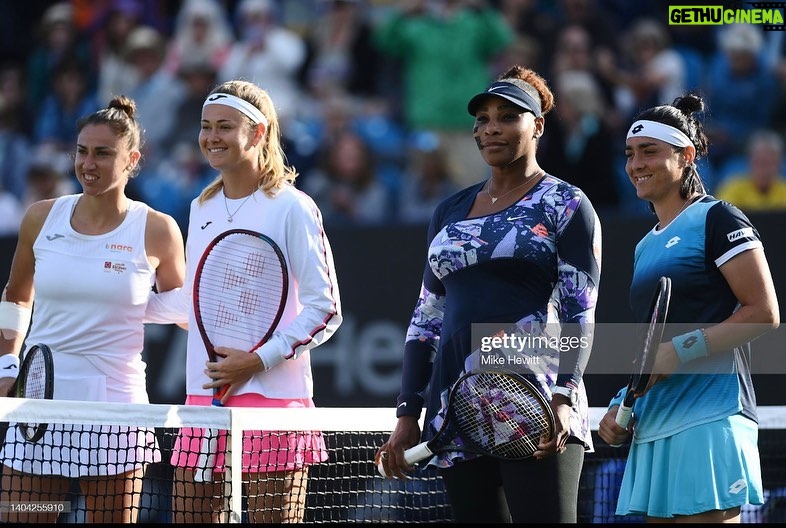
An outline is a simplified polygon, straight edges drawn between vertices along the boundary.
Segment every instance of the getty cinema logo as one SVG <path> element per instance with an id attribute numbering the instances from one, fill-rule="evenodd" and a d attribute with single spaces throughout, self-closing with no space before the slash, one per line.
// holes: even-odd
<path id="1" fill-rule="evenodd" d="M 784 24 L 784 11 L 786 7 L 786 2 L 732 2 L 729 6 L 717 5 L 704 5 L 700 6 L 684 5 L 669 6 L 669 25 L 713 25 L 736 24 L 748 24 L 761 25 L 764 31 L 786 31 Z"/>

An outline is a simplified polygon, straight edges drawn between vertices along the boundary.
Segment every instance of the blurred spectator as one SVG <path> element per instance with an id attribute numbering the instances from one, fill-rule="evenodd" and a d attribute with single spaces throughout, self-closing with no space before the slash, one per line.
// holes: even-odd
<path id="1" fill-rule="evenodd" d="M 697 54 L 705 61 L 716 51 L 717 47 L 715 40 L 716 28 L 719 26 L 709 25 L 697 25 L 688 24 L 684 25 L 670 25 L 669 29 L 673 44 L 679 50 L 688 50 Z"/>
<path id="2" fill-rule="evenodd" d="M 69 0 L 73 6 L 75 23 L 80 31 L 87 33 L 92 33 L 98 28 L 108 22 L 108 17 L 114 13 L 121 12 L 129 16 L 133 16 L 138 23 L 150 26 L 162 30 L 168 25 L 168 18 L 171 14 L 172 8 L 178 6 L 181 2 L 164 2 L 160 0 Z"/>
<path id="3" fill-rule="evenodd" d="M 410 164 L 405 171 L 399 195 L 397 220 L 404 223 L 417 223 L 428 224 L 433 214 L 435 207 L 443 200 L 458 191 L 460 187 L 454 183 L 450 175 L 444 150 L 434 137 L 428 144 L 418 145 L 409 156 Z"/>
<path id="4" fill-rule="evenodd" d="M 67 55 L 54 69 L 52 81 L 52 93 L 46 97 L 41 105 L 35 119 L 34 141 L 39 145 L 48 145 L 61 152 L 69 150 L 76 141 L 77 135 L 76 123 L 79 118 L 92 113 L 100 108 L 94 93 L 89 87 L 89 82 L 82 62 Z"/>
<path id="5" fill-rule="evenodd" d="M 288 163 L 297 168 L 299 175 L 296 181 L 296 186 L 301 189 L 306 188 L 306 183 L 323 154 L 324 145 L 333 138 L 340 136 L 346 130 L 354 128 L 355 114 L 360 105 L 353 105 L 349 98 L 345 96 L 334 95 L 327 98 L 318 105 L 313 106 L 314 111 L 289 122 L 289 126 L 282 130 L 282 138 Z"/>
<path id="6" fill-rule="evenodd" d="M 627 35 L 622 64 L 609 60 L 609 56 L 602 56 L 598 66 L 600 75 L 616 86 L 616 106 L 622 110 L 624 116 L 630 116 L 643 108 L 672 103 L 675 98 L 683 95 L 686 87 L 686 72 L 684 59 L 672 46 L 666 26 L 654 19 L 645 18 L 637 20 Z"/>
<path id="7" fill-rule="evenodd" d="M 79 62 L 88 87 L 93 89 L 95 82 L 88 44 L 79 34 L 74 23 L 74 9 L 68 1 L 53 3 L 44 13 L 37 29 L 37 44 L 28 56 L 26 84 L 27 92 L 27 103 L 36 110 L 51 93 L 56 69 L 64 60 L 75 60 Z"/>
<path id="8" fill-rule="evenodd" d="M 372 28 L 366 16 L 365 0 L 318 0 L 317 6 L 319 10 L 306 34 L 306 56 L 299 73 L 300 81 L 316 98 L 322 99 L 328 95 L 345 93 L 362 97 L 373 97 L 379 94 L 378 88 L 380 61 L 379 55 L 372 43 Z"/>
<path id="9" fill-rule="evenodd" d="M 411 132 L 431 131 L 438 135 L 451 165 L 450 173 L 461 187 L 484 179 L 488 174 L 488 168 L 477 152 L 475 140 L 469 132 L 474 121 L 467 111 L 467 103 L 474 94 L 485 89 L 493 79 L 492 70 L 494 58 L 514 42 L 515 34 L 500 13 L 483 2 L 466 0 L 410 0 L 402 3 L 375 29 L 375 41 L 382 51 L 398 59 L 402 66 L 404 123 Z"/>
<path id="10" fill-rule="evenodd" d="M 176 18 L 174 32 L 169 41 L 165 63 L 166 70 L 173 74 L 177 74 L 186 61 L 193 63 L 202 62 L 210 65 L 217 71 L 223 65 L 234 39 L 226 10 L 217 0 L 185 0 L 182 4 Z"/>
<path id="11" fill-rule="evenodd" d="M 668 0 L 654 0 L 647 2 L 632 2 L 629 0 L 595 0 L 592 6 L 595 11 L 606 19 L 615 28 L 622 28 L 631 26 L 637 20 L 643 18 L 648 18 L 665 17 L 664 13 L 668 13 L 667 6 L 670 5 Z"/>
<path id="12" fill-rule="evenodd" d="M 24 213 L 24 209 L 16 196 L 0 187 L 0 237 L 13 236 L 17 235 Z"/>
<path id="13" fill-rule="evenodd" d="M 0 188 L 20 201 L 24 197 L 26 185 L 25 177 L 30 156 L 31 147 L 27 137 L 15 128 L 15 104 L 1 92 L 0 94 Z"/>
<path id="14" fill-rule="evenodd" d="M 21 62 L 10 62 L 0 66 L 0 99 L 2 103 L 4 112 L 2 130 L 11 130 L 24 134 L 27 138 L 32 138 L 32 130 L 34 126 L 34 113 L 31 107 L 27 104 L 25 84 L 24 68 Z"/>
<path id="15" fill-rule="evenodd" d="M 196 143 L 201 127 L 201 117 L 202 107 L 206 98 L 216 83 L 216 69 L 212 64 L 199 57 L 193 59 L 188 57 L 179 65 L 178 76 L 184 88 L 183 98 L 175 109 L 174 121 L 176 125 L 164 142 L 164 148 L 167 153 L 180 143 Z"/>
<path id="16" fill-rule="evenodd" d="M 613 211 L 619 204 L 620 199 L 614 165 L 620 145 L 603 120 L 605 110 L 600 89 L 590 73 L 578 70 L 574 71 L 567 70 L 558 74 L 555 81 L 555 98 L 558 102 L 554 113 L 548 116 L 543 136 L 540 141 L 539 154 L 542 166 L 546 171 L 582 189 L 599 213 Z"/>
<path id="17" fill-rule="evenodd" d="M 305 59 L 306 49 L 304 40 L 296 33 L 282 26 L 277 22 L 274 3 L 270 0 L 240 0 L 236 11 L 239 40 L 234 43 L 218 76 L 219 83 L 230 79 L 242 79 L 253 82 L 268 92 L 276 104 L 276 108 L 284 130 L 288 120 L 293 117 L 296 109 L 303 102 L 297 81 L 297 74 Z"/>
<path id="18" fill-rule="evenodd" d="M 508 46 L 498 55 L 493 60 L 492 67 L 493 77 L 497 77 L 509 69 L 511 64 L 519 64 L 526 67 L 534 69 L 539 67 L 543 60 L 541 45 L 537 39 L 524 35 L 517 35 L 513 43 Z"/>
<path id="19" fill-rule="evenodd" d="M 784 175 L 783 152 L 784 145 L 781 137 L 775 132 L 768 130 L 762 130 L 752 133 L 748 148 L 748 168 L 744 173 L 731 176 L 722 182 L 715 194 L 717 198 L 727 201 L 740 208 L 746 213 L 771 210 L 786 210 L 786 179 Z"/>
<path id="20" fill-rule="evenodd" d="M 579 24 L 574 23 L 560 28 L 556 36 L 555 48 L 549 66 L 550 78 L 555 79 L 564 71 L 582 71 L 592 76 L 601 93 L 603 104 L 606 109 L 602 118 L 611 128 L 616 130 L 623 122 L 622 118 L 616 109 L 614 93 L 615 89 L 613 84 L 599 75 L 596 66 L 595 53 L 592 36 L 586 28 Z"/>
<path id="21" fill-rule="evenodd" d="M 186 91 L 182 82 L 163 67 L 166 42 L 164 36 L 157 30 L 148 26 L 138 26 L 132 31 L 127 40 L 125 52 L 135 84 L 125 93 L 136 101 L 139 121 L 144 128 L 145 140 L 143 151 L 148 166 L 152 166 L 160 162 L 166 151 L 167 140 L 176 128 L 175 118 L 178 107 L 185 97 Z"/>
<path id="22" fill-rule="evenodd" d="M 557 28 L 575 24 L 582 26 L 593 38 L 593 48 L 600 52 L 614 54 L 618 53 L 618 46 L 617 39 L 621 32 L 620 28 L 627 26 L 618 26 L 613 12 L 603 9 L 603 0 L 556 0 L 554 4 L 555 10 L 551 15 Z M 552 30 L 551 35 L 553 40 L 555 34 Z M 639 5 L 647 2 L 634 2 Z M 548 4 L 548 2 L 541 2 L 541 4 Z"/>
<path id="23" fill-rule="evenodd" d="M 188 141 L 175 144 L 171 150 L 171 154 L 155 167 L 144 166 L 139 175 L 130 182 L 134 190 L 145 203 L 154 208 L 170 215 L 175 219 L 183 232 L 187 231 L 190 203 L 217 175 L 201 154 L 195 137 Z"/>
<path id="24" fill-rule="evenodd" d="M 706 95 L 711 119 L 707 121 L 711 145 L 709 157 L 717 168 L 731 156 L 744 153 L 744 149 L 753 131 L 768 127 L 771 114 L 778 96 L 778 85 L 773 69 L 763 58 L 762 50 L 764 42 L 760 26 L 745 24 L 723 26 L 718 35 L 719 50 L 710 63 Z"/>
<path id="25" fill-rule="evenodd" d="M 526 46 L 530 53 L 537 47 L 537 54 L 533 54 L 530 61 L 522 62 L 519 58 L 507 62 L 499 60 L 498 74 L 503 73 L 512 64 L 519 64 L 526 65 L 536 71 L 543 71 L 548 65 L 548 61 L 551 56 L 553 37 L 557 30 L 554 14 L 555 9 L 551 2 L 547 4 L 538 0 L 489 0 L 489 4 L 499 11 L 516 35 L 517 39 L 516 47 Z"/>
<path id="26" fill-rule="evenodd" d="M 325 224 L 329 226 L 344 225 L 366 225 L 379 224 L 389 220 L 391 198 L 387 189 L 377 177 L 375 160 L 371 150 L 356 133 L 346 130 L 324 143 L 317 166 L 305 180 L 303 190 L 313 197 L 323 214 Z"/>
<path id="27" fill-rule="evenodd" d="M 35 202 L 46 199 L 51 199 L 77 192 L 76 179 L 68 176 L 72 168 L 70 155 L 63 152 L 57 152 L 47 147 L 40 147 L 32 154 L 32 159 L 27 170 L 26 178 L 27 184 L 22 206 L 26 208 Z"/>
<path id="28" fill-rule="evenodd" d="M 137 2 L 124 0 L 110 0 L 104 3 L 103 9 L 96 9 L 92 4 L 90 12 L 95 18 L 88 27 L 92 56 L 97 72 L 97 97 L 100 104 L 105 105 L 116 95 L 128 94 L 135 81 L 125 57 L 125 51 L 128 38 L 133 29 L 140 25 L 143 13 L 141 7 Z M 79 3 L 89 2 L 89 0 L 83 0 Z M 87 12 L 87 5 L 83 8 Z"/>

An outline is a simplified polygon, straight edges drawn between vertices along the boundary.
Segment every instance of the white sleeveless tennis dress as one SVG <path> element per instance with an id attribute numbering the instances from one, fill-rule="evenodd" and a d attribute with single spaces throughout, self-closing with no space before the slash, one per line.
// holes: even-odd
<path id="1" fill-rule="evenodd" d="M 69 221 L 80 194 L 57 198 L 33 246 L 35 257 L 35 293 L 32 326 L 25 344 L 46 343 L 53 352 L 55 370 L 54 399 L 64 400 L 148 403 L 142 354 L 144 339 L 143 315 L 155 277 L 155 270 L 148 262 L 145 249 L 145 233 L 148 205 L 131 200 L 127 215 L 121 224 L 111 232 L 99 235 L 84 235 L 73 230 Z M 142 463 L 161 460 L 152 430 L 113 426 L 91 427 L 52 424 L 42 440 L 34 444 L 24 443 L 19 435 L 13 443 L 10 436 L 16 434 L 16 427 L 9 428 L 9 440 L 1 454 L 3 463 L 23 472 L 71 477 L 118 474 L 139 467 Z"/>

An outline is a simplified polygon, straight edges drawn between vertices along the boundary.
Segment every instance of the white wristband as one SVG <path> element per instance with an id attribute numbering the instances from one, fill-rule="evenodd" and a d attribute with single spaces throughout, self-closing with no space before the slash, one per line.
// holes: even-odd
<path id="1" fill-rule="evenodd" d="M 8 353 L 0 356 L 0 378 L 11 378 L 16 379 L 19 371 L 19 357 L 12 353 Z"/>
<path id="2" fill-rule="evenodd" d="M 0 304 L 0 335 L 6 339 L 15 339 L 19 334 L 26 335 L 30 324 L 32 313 L 32 309 L 7 301 L 2 301 Z"/>
<path id="3" fill-rule="evenodd" d="M 190 298 L 183 292 L 182 288 L 176 288 L 165 292 L 159 293 L 151 292 L 148 302 L 143 320 L 144 323 L 164 324 L 177 323 L 187 323 L 191 307 Z"/>

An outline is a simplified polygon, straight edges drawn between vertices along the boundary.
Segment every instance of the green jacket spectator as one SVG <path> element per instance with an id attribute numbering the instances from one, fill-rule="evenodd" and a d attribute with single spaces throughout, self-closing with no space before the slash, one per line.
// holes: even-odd
<path id="1" fill-rule="evenodd" d="M 397 10 L 376 29 L 374 37 L 379 48 L 384 52 L 400 59 L 403 70 L 404 96 L 403 106 L 407 123 L 413 129 L 460 129 L 465 133 L 473 121 L 466 111 L 466 102 L 476 93 L 483 90 L 491 81 L 490 60 L 514 41 L 514 32 L 496 9 L 485 6 L 475 7 L 476 2 L 445 1 L 443 11 L 426 8 L 439 3 L 418 1 L 408 9 Z"/>

